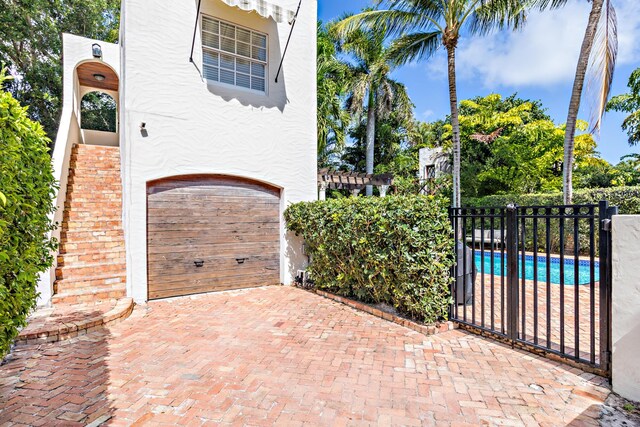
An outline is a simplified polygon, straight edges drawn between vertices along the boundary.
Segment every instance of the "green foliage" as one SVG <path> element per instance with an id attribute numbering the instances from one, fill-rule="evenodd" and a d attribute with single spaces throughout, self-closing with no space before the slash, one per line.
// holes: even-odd
<path id="1" fill-rule="evenodd" d="M 617 111 L 630 113 L 624 120 L 622 124 L 622 129 L 626 131 L 628 136 L 628 141 L 631 146 L 640 143 L 640 67 L 632 72 L 628 82 L 628 86 L 631 93 L 615 96 L 611 99 L 607 105 L 607 111 Z"/>
<path id="2" fill-rule="evenodd" d="M 116 132 L 117 112 L 115 100 L 110 95 L 100 92 L 89 92 L 83 96 L 81 103 L 81 125 L 82 129 L 94 130 L 112 132 Z"/>
<path id="3" fill-rule="evenodd" d="M 521 99 L 514 95 L 503 99 L 498 93 L 460 102 L 461 173 L 462 195 L 466 198 L 498 194 L 525 193 L 560 190 L 562 184 L 562 171 L 564 128 L 553 123 L 539 102 Z M 590 134 L 583 134 L 576 137 L 576 164 L 580 167 L 598 164 L 603 161 L 597 157 L 596 143 Z M 452 126 L 444 121 L 434 122 L 424 137 L 425 145 L 451 147 Z M 580 128 L 585 131 L 588 124 L 579 121 Z"/>
<path id="4" fill-rule="evenodd" d="M 574 203 L 581 204 L 596 204 L 602 200 L 606 200 L 613 206 L 618 206 L 620 214 L 640 214 L 640 186 L 632 187 L 619 187 L 607 188 L 585 189 L 575 191 L 574 196 Z M 561 192 L 545 194 L 529 194 L 519 195 L 513 194 L 488 196 L 480 198 L 469 198 L 464 201 L 464 206 L 487 207 L 492 207 L 505 206 L 510 203 L 515 203 L 521 206 L 530 206 L 561 205 L 563 200 Z"/>
<path id="5" fill-rule="evenodd" d="M 364 302 L 385 303 L 391 304 L 404 314 L 431 323 L 446 317 L 449 301 L 450 268 L 454 263 L 452 233 L 445 201 L 425 196 L 392 196 L 383 198 L 360 197 L 294 204 L 287 208 L 285 215 L 288 229 L 304 237 L 311 260 L 309 270 L 317 286 L 343 296 L 354 297 Z"/>
<path id="6" fill-rule="evenodd" d="M 603 161 L 590 165 L 581 166 L 575 171 L 574 178 L 574 185 L 578 188 L 606 188 L 611 187 L 634 186 L 640 185 L 640 155 L 636 154 L 632 154 L 623 157 L 619 163 L 615 166 Z"/>
<path id="7" fill-rule="evenodd" d="M 2 90 L 0 94 L 0 186 L 2 193 L 0 200 L 0 358 L 7 352 L 20 327 L 25 325 L 27 316 L 36 303 L 36 284 L 39 273 L 45 271 L 52 263 L 51 251 L 55 248 L 55 242 L 50 241 L 47 235 L 54 227 L 48 216 L 54 210 L 53 199 L 55 184 L 48 151 L 48 140 L 41 125 L 27 118 L 27 109 L 20 106 L 10 93 Z M 0 87 L 5 82 L 5 69 L 0 74 Z"/>
<path id="8" fill-rule="evenodd" d="M 29 105 L 28 115 L 31 119 L 41 122 L 49 138 L 54 139 L 57 129 L 61 106 L 62 88 L 62 33 L 64 32 L 111 42 L 117 41 L 118 35 L 120 0 L 0 0 L 0 61 L 21 78 L 8 83 L 8 91 L 23 105 Z"/>
<path id="9" fill-rule="evenodd" d="M 348 64 L 340 60 L 337 56 L 336 46 L 337 40 L 331 35 L 323 24 L 318 21 L 317 36 L 317 128 L 318 160 L 319 167 L 331 166 L 344 148 L 346 140 L 346 133 L 351 117 L 343 106 L 347 93 L 350 70 Z"/>

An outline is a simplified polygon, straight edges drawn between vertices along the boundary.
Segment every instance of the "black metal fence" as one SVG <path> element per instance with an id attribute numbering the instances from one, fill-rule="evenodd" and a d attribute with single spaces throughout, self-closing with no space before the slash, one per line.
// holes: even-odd
<path id="1" fill-rule="evenodd" d="M 587 205 L 467 208 L 452 208 L 450 213 L 455 235 L 455 249 L 458 263 L 453 269 L 451 318 L 462 325 L 477 331 L 490 334 L 509 342 L 543 354 L 554 355 L 592 368 L 596 372 L 607 375 L 610 371 L 611 280 L 610 265 L 610 217 L 617 213 L 617 208 L 608 206 L 606 201 L 597 205 Z"/>

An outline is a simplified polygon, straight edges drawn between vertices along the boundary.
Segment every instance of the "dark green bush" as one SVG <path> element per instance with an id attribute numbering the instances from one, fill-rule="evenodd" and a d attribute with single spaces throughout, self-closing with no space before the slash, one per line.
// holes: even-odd
<path id="1" fill-rule="evenodd" d="M 35 306 L 37 295 L 36 286 L 39 273 L 45 271 L 52 263 L 51 251 L 56 247 L 47 237 L 53 226 L 48 216 L 54 209 L 53 196 L 55 182 L 51 166 L 51 159 L 48 153 L 48 141 L 41 125 L 28 119 L 26 111 L 8 92 L 0 89 L 0 358 L 6 353 L 21 327 L 25 325 L 28 314 Z M 3 70 L 0 74 L 0 88 L 6 78 Z"/>
<path id="2" fill-rule="evenodd" d="M 632 187 L 618 187 L 575 190 L 573 200 L 577 204 L 597 204 L 602 200 L 607 200 L 610 205 L 619 207 L 620 214 L 640 214 L 640 186 Z M 496 207 L 505 206 L 510 203 L 515 203 L 521 206 L 550 205 L 563 205 L 562 193 L 550 193 L 545 194 L 505 195 L 493 195 L 480 198 L 468 198 L 463 201 L 463 206 L 480 207 Z"/>
<path id="3" fill-rule="evenodd" d="M 294 204 L 286 210 L 285 215 L 288 229 L 304 237 L 311 260 L 309 271 L 318 287 L 343 296 L 353 297 L 364 302 L 392 304 L 400 313 L 430 323 L 446 317 L 449 301 L 450 269 L 453 263 L 452 229 L 448 218 L 447 203 L 430 196 L 391 196 L 384 198 L 350 198 Z"/>

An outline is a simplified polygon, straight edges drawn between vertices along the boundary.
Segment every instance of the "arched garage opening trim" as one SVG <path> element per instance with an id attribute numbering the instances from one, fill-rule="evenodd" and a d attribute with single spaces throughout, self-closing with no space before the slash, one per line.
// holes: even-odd
<path id="1" fill-rule="evenodd" d="M 282 187 L 276 185 L 268 182 L 257 179 L 239 175 L 225 174 L 215 174 L 200 173 L 196 174 L 185 174 L 163 177 L 147 181 L 147 190 L 152 186 L 163 182 L 164 181 L 189 181 L 195 179 L 223 179 L 234 180 L 248 184 L 252 184 L 262 186 L 273 191 L 281 192 Z"/>
<path id="2" fill-rule="evenodd" d="M 147 183 L 147 296 L 149 300 L 210 292 L 268 285 L 280 283 L 281 211 L 281 188 L 248 178 L 225 175 L 182 175 L 154 180 Z"/>

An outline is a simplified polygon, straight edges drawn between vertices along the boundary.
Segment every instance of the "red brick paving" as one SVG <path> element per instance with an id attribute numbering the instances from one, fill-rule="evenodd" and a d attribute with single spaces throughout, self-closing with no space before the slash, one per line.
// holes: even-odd
<path id="1" fill-rule="evenodd" d="M 598 410 L 609 392 L 605 380 L 462 331 L 452 331 L 429 337 L 294 287 L 270 287 L 149 303 L 148 307 L 138 307 L 130 318 L 108 329 L 58 343 L 17 346 L 9 361 L 0 367 L 0 425 L 83 425 L 103 417 L 110 417 L 108 425 L 444 425 L 458 426 L 486 424 L 521 425 L 597 425 Z"/>

